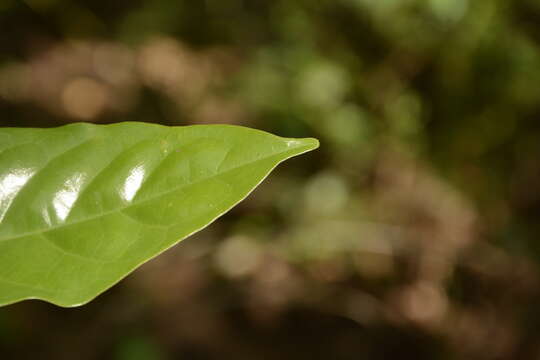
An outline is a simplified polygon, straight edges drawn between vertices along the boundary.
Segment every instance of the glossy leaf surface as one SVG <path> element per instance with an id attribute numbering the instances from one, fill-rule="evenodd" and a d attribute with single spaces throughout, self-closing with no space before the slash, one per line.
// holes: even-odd
<path id="1" fill-rule="evenodd" d="M 264 179 L 275 166 L 286 159 L 316 148 L 319 143 L 314 139 L 286 139 L 253 129 L 224 125 L 209 125 L 174 127 L 137 123 L 125 123 L 110 125 L 93 125 L 80 123 L 53 129 L 0 128 L 0 306 L 29 298 L 42 299 L 64 307 L 86 303 L 124 277 L 138 266 L 210 223 L 244 198 Z"/>

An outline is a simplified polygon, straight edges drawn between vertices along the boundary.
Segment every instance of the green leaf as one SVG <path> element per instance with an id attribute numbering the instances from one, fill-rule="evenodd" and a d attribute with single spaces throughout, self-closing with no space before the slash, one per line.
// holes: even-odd
<path id="1" fill-rule="evenodd" d="M 74 306 L 86 303 L 113 285 L 143 263 L 209 224 L 247 196 L 281 161 L 316 148 L 319 143 L 314 139 L 287 139 L 249 128 L 224 125 L 209 125 L 173 127 L 139 123 L 123 123 L 111 125 L 96 125 L 79 123 L 51 129 L 0 128 L 0 306 L 33 297 L 62 306 Z"/>

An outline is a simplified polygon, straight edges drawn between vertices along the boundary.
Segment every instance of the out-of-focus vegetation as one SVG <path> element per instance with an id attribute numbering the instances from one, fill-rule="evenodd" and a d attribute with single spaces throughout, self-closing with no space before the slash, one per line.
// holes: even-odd
<path id="1" fill-rule="evenodd" d="M 540 357 L 540 218 L 540 6 L 536 0 L 275 0 L 145 0 L 4 0 L 0 1 L 0 122 L 2 126 L 52 126 L 77 121 L 107 122 L 143 121 L 174 125 L 201 123 L 234 123 L 262 129 L 286 136 L 315 136 L 321 139 L 321 149 L 281 168 L 245 202 L 207 230 L 191 238 L 145 266 L 92 304 L 79 309 L 59 309 L 41 302 L 27 302 L 0 309 L 0 354 L 2 358 L 109 359 L 535 359 Z"/>

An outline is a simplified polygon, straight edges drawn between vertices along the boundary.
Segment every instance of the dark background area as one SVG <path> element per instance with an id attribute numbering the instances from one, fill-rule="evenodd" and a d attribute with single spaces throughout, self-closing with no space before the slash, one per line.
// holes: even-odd
<path id="1" fill-rule="evenodd" d="M 214 224 L 151 261 L 90 304 L 67 310 L 40 301 L 27 301 L 0 309 L 0 358 L 5 359 L 437 359 L 540 359 L 540 84 L 540 4 L 534 0 L 274 0 L 92 0 L 0 0 L 0 126 L 49 127 L 79 121 L 102 123 L 140 121 L 174 125 L 229 123 L 257 128 L 285 136 L 320 138 L 321 149 L 283 164 L 246 200 Z"/>

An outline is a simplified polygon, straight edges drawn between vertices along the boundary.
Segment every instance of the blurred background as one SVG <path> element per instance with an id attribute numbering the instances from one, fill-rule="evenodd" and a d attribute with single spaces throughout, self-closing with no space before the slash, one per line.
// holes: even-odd
<path id="1" fill-rule="evenodd" d="M 117 360 L 220 359 L 540 359 L 540 2 L 533 0 L 67 0 L 0 0 L 0 122 L 1 126 L 48 127 L 79 121 L 102 123 L 140 121 L 174 125 L 224 123 L 250 126 L 285 136 L 320 138 L 321 149 L 283 164 L 250 197 L 216 223 L 148 263 L 93 302 L 80 308 L 62 309 L 43 302 L 27 301 L 0 309 L 0 358 L 5 359 L 113 359 Z"/>

